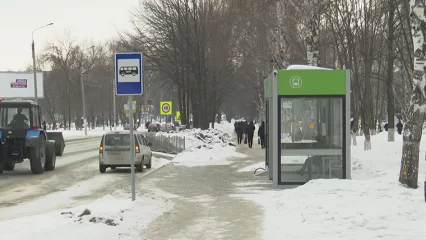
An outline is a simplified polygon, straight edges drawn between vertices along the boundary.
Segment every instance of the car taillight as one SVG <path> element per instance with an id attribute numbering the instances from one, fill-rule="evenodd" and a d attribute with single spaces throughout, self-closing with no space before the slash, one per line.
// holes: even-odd
<path id="1" fill-rule="evenodd" d="M 103 152 L 103 145 L 100 145 L 99 149 L 99 153 L 102 154 Z"/>
<path id="2" fill-rule="evenodd" d="M 138 143 L 136 143 L 135 150 L 136 153 L 140 153 L 140 148 Z"/>

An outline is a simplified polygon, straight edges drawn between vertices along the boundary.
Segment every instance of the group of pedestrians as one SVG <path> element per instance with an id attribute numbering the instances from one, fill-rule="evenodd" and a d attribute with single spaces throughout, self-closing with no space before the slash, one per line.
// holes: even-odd
<path id="1" fill-rule="evenodd" d="M 253 148 L 253 141 L 254 135 L 256 128 L 253 121 L 248 122 L 246 121 L 238 121 L 234 123 L 235 132 L 237 135 L 237 140 L 238 144 L 242 144 L 244 137 L 244 144 L 248 144 L 249 148 Z M 265 135 L 265 128 L 264 121 L 262 121 L 261 125 L 258 130 L 258 136 L 260 140 L 259 145 L 260 143 L 262 148 L 265 148 L 265 143 L 264 139 Z"/>
<path id="2" fill-rule="evenodd" d="M 402 124 L 401 120 L 398 120 L 398 123 L 395 125 L 397 129 L 398 134 L 401 135 L 403 130 L 404 125 Z M 351 132 L 354 133 L 356 129 L 353 127 L 355 127 L 354 124 L 355 123 L 353 118 L 351 118 L 350 123 Z M 389 126 L 388 122 L 386 122 L 383 127 L 385 131 L 388 131 L 389 127 Z M 382 132 L 381 124 L 379 122 L 378 124 L 378 131 L 381 132 Z M 359 124 L 358 129 L 361 129 L 361 125 L 360 126 Z"/>
<path id="3" fill-rule="evenodd" d="M 400 119 L 396 125 L 397 131 L 400 136 L 402 133 L 403 128 L 403 124 L 402 123 Z M 388 131 L 389 126 L 387 121 L 384 125 L 385 132 L 386 131 Z"/>

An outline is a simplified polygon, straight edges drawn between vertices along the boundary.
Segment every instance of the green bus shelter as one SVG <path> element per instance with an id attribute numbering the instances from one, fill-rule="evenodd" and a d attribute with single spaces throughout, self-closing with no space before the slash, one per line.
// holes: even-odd
<path id="1" fill-rule="evenodd" d="M 350 179 L 350 74 L 349 70 L 335 70 L 304 66 L 293 65 L 286 70 L 276 70 L 264 80 L 265 97 L 266 151 L 265 159 L 269 174 L 269 179 L 273 181 L 273 188 L 288 185 L 301 185 L 313 179 L 325 179 L 329 178 Z"/>

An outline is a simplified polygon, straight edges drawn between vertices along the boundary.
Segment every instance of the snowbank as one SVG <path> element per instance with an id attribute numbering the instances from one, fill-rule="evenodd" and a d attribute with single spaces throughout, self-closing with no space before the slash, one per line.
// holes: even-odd
<path id="1" fill-rule="evenodd" d="M 156 133 L 158 134 L 174 136 L 180 136 L 185 137 L 185 151 L 177 155 L 172 161 L 174 163 L 190 167 L 194 166 L 215 165 L 226 165 L 232 163 L 226 159 L 232 157 L 246 157 L 246 155 L 235 152 L 235 145 L 233 137 L 233 132 L 234 130 L 233 123 L 223 122 L 220 124 L 216 124 L 214 129 L 201 130 L 199 129 L 189 129 L 173 133 Z"/>
<path id="2" fill-rule="evenodd" d="M 71 240 L 78 239 L 97 239 L 101 240 L 108 239 L 135 239 L 139 238 L 141 232 L 150 223 L 165 212 L 170 210 L 173 206 L 171 202 L 161 197 L 155 195 L 149 194 L 138 196 L 134 202 L 122 193 L 116 193 L 105 196 L 87 205 L 81 206 L 66 210 L 53 212 L 46 214 L 21 218 L 0 222 L 0 234 L 2 239 L 14 240 L 23 239 L 41 240 L 50 239 L 67 239 Z"/>
<path id="3" fill-rule="evenodd" d="M 231 119 L 231 122 L 223 121 L 220 124 L 216 123 L 215 122 L 214 128 L 220 130 L 225 133 L 230 134 L 232 135 L 234 132 L 234 124 L 235 120 L 233 119 Z"/>
<path id="4" fill-rule="evenodd" d="M 294 189 L 277 191 L 263 191 L 248 195 L 234 195 L 238 197 L 242 197 L 253 200 L 264 208 L 264 239 L 338 239 L 390 239 L 394 240 L 413 239 L 424 239 L 426 231 L 423 226 L 426 221 L 426 211 L 423 192 L 423 184 L 425 164 L 421 160 L 420 167 L 420 180 L 419 189 L 407 189 L 398 183 L 402 145 L 402 137 L 396 134 L 396 141 L 392 143 L 387 143 L 387 132 L 372 137 L 372 151 L 363 151 L 363 137 L 358 137 L 358 146 L 352 147 L 352 172 L 353 180 L 315 180 Z M 426 141 L 422 141 L 420 159 L 424 159 L 426 147 Z"/>
<path id="5" fill-rule="evenodd" d="M 232 157 L 242 158 L 246 157 L 246 155 L 239 153 L 235 151 L 235 147 L 229 146 L 223 146 L 219 144 L 216 144 L 208 148 L 193 149 L 192 151 L 185 151 L 177 155 L 172 161 L 172 163 L 181 165 L 189 167 L 203 166 L 210 165 L 227 165 L 233 163 L 228 159 Z"/>
<path id="6" fill-rule="evenodd" d="M 286 69 L 289 70 L 331 70 L 333 69 L 319 67 L 304 65 L 291 65 Z"/>
<path id="7" fill-rule="evenodd" d="M 117 175 L 107 173 L 114 170 L 109 170 L 106 174 L 98 175 L 91 179 L 77 183 L 61 191 L 57 191 L 29 202 L 2 209 L 1 217 L 9 220 L 0 221 L 0 239 L 16 240 L 23 239 L 41 240 L 50 239 L 67 239 L 71 240 L 78 239 L 138 239 L 142 231 L 155 219 L 173 207 L 166 194 L 157 189 L 152 193 L 144 191 L 144 194 L 136 197 L 136 202 L 131 202 L 130 193 L 124 193 L 120 190 L 102 197 L 88 204 L 76 203 L 77 199 L 93 194 L 102 188 L 117 181 Z M 161 158 L 153 158 L 151 171 L 169 163 L 171 161 Z M 80 205 L 69 209 L 62 209 L 70 204 Z M 86 209 L 90 210 L 90 214 L 80 216 Z M 54 209 L 62 210 L 51 211 Z"/>

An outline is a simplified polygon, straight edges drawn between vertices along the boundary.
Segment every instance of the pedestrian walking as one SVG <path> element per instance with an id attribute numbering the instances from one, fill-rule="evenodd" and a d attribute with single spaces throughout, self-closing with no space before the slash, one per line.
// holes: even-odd
<path id="1" fill-rule="evenodd" d="M 241 144 L 242 143 L 243 133 L 244 131 L 243 126 L 241 122 L 239 122 L 236 124 L 236 128 L 237 140 L 238 144 Z"/>
<path id="2" fill-rule="evenodd" d="M 400 120 L 399 120 L 396 126 L 397 127 L 397 131 L 400 136 L 402 133 L 403 125 Z"/>
<path id="3" fill-rule="evenodd" d="M 258 137 L 260 138 L 260 142 L 262 150 L 264 147 L 265 149 L 265 123 L 266 122 L 262 121 L 261 125 L 258 130 Z"/>
<path id="4" fill-rule="evenodd" d="M 250 122 L 247 127 L 246 131 L 247 135 L 249 148 L 252 148 L 253 143 L 253 139 L 255 130 L 255 126 L 254 126 L 253 122 Z"/>

